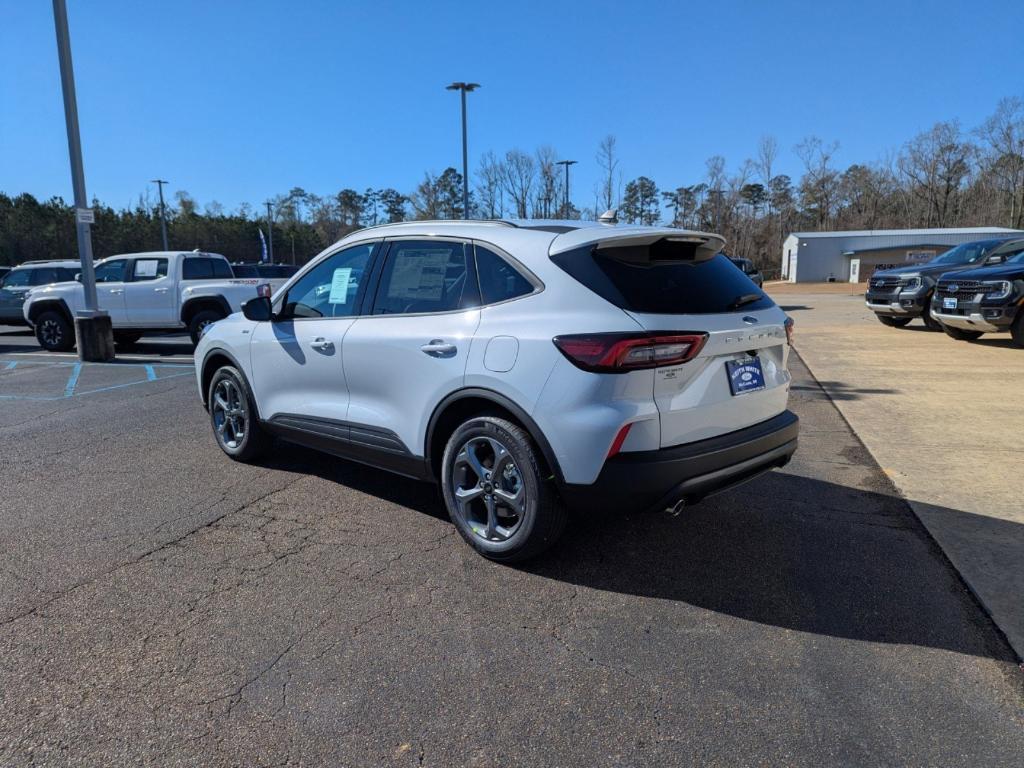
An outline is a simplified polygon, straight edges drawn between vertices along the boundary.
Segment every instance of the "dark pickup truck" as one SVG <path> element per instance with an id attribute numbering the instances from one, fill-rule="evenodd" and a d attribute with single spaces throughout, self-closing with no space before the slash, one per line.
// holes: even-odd
<path id="1" fill-rule="evenodd" d="M 955 340 L 974 340 L 986 333 L 1010 331 L 1013 344 L 1024 349 L 1024 240 L 1017 242 L 1017 251 L 1002 264 L 943 275 L 939 278 L 932 301 L 931 315 L 941 323 L 944 331 Z"/>
<path id="2" fill-rule="evenodd" d="M 968 242 L 961 244 L 923 264 L 893 269 L 876 271 L 869 280 L 865 298 L 868 308 L 872 310 L 883 324 L 894 327 L 904 327 L 916 318 L 921 318 L 927 327 L 933 330 L 942 330 L 943 326 L 933 318 L 930 311 L 936 282 L 941 275 L 991 264 L 1000 264 L 1006 258 L 997 254 L 1010 240 L 1002 238 Z"/>

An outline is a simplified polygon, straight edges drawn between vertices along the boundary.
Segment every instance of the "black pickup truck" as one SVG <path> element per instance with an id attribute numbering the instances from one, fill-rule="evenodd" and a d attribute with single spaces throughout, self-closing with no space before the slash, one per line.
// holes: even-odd
<path id="1" fill-rule="evenodd" d="M 932 316 L 942 324 L 943 330 L 955 340 L 974 340 L 986 333 L 1010 331 L 1013 344 L 1024 349 L 1024 240 L 1017 241 L 1017 252 L 1010 255 L 1003 264 L 942 275 L 938 280 L 932 301 Z"/>
<path id="2" fill-rule="evenodd" d="M 936 282 L 939 276 L 960 270 L 973 269 L 989 263 L 995 264 L 1002 263 L 1004 257 L 995 254 L 1009 240 L 1002 238 L 968 242 L 961 244 L 923 264 L 893 269 L 876 271 L 869 280 L 865 298 L 867 305 L 884 325 L 895 327 L 903 327 L 919 316 L 931 330 L 942 330 L 943 326 L 933 318 L 930 311 Z"/>

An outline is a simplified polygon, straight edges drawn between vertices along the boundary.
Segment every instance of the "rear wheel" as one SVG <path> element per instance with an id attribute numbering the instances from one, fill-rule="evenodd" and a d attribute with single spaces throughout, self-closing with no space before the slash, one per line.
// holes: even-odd
<path id="1" fill-rule="evenodd" d="M 193 345 L 197 345 L 205 328 L 215 322 L 224 318 L 223 312 L 215 310 L 208 309 L 197 312 L 193 317 L 189 323 L 189 332 Z"/>
<path id="2" fill-rule="evenodd" d="M 1011 326 L 1011 338 L 1015 346 L 1024 348 L 1024 307 L 1019 311 L 1015 320 Z"/>
<path id="3" fill-rule="evenodd" d="M 964 341 L 971 341 L 980 338 L 983 334 L 983 332 L 962 329 L 949 326 L 943 326 L 943 329 L 947 335 L 954 339 Z"/>
<path id="4" fill-rule="evenodd" d="M 35 334 L 40 346 L 49 351 L 70 351 L 75 345 L 75 333 L 72 324 L 64 314 L 54 310 L 42 312 L 35 322 Z"/>
<path id="5" fill-rule="evenodd" d="M 502 562 L 519 562 L 535 556 L 552 545 L 561 535 L 567 520 L 567 512 L 542 470 L 538 453 L 528 433 L 519 426 L 507 420 L 490 416 L 482 416 L 465 421 L 449 438 L 442 460 L 442 488 L 449 515 L 461 535 L 477 552 L 490 559 Z"/>
<path id="6" fill-rule="evenodd" d="M 907 325 L 911 322 L 911 318 L 897 317 L 882 315 L 877 315 L 880 322 L 884 325 L 891 327 L 903 327 Z"/>
<path id="7" fill-rule="evenodd" d="M 240 372 L 232 366 L 224 366 L 216 371 L 211 381 L 208 393 L 209 411 L 213 430 L 219 446 L 231 458 L 245 462 L 252 461 L 264 452 L 271 442 L 271 438 L 260 426 L 253 400 Z"/>

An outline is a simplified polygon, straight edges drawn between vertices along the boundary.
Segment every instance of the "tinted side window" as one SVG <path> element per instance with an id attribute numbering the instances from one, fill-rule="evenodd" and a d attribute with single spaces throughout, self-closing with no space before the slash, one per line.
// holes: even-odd
<path id="1" fill-rule="evenodd" d="M 332 255 L 310 270 L 289 289 L 282 315 L 286 318 L 300 318 L 344 317 L 355 315 L 359 287 L 364 283 L 364 277 L 373 249 L 374 243 L 354 246 Z"/>
<path id="2" fill-rule="evenodd" d="M 233 265 L 232 268 L 233 273 L 236 278 L 255 278 L 259 276 L 257 269 L 254 265 Z"/>
<path id="3" fill-rule="evenodd" d="M 391 244 L 382 273 L 372 314 L 403 314 L 451 311 L 479 306 L 479 296 L 467 249 L 463 243 L 438 241 L 396 241 Z"/>
<path id="4" fill-rule="evenodd" d="M 632 249 L 608 249 L 604 251 L 586 247 L 551 256 L 552 261 L 589 289 L 616 306 L 630 311 L 661 314 L 702 314 L 757 310 L 771 307 L 775 304 L 742 272 L 724 256 L 719 254 L 707 260 L 659 263 Z M 739 304 L 741 298 L 757 295 L 757 299 Z M 616 250 L 624 251 L 621 258 L 616 257 Z"/>
<path id="5" fill-rule="evenodd" d="M 231 270 L 230 264 L 224 259 L 218 258 L 214 258 L 209 260 L 211 264 L 213 277 L 216 279 L 232 279 L 234 275 Z"/>
<path id="6" fill-rule="evenodd" d="M 75 275 L 78 270 L 65 267 L 56 268 L 57 276 L 57 282 L 67 282 L 75 280 Z"/>
<path id="7" fill-rule="evenodd" d="M 29 286 L 31 284 L 33 269 L 21 269 L 12 271 L 5 276 L 2 283 L 3 287 L 9 288 Z"/>
<path id="8" fill-rule="evenodd" d="M 168 269 L 168 262 L 167 258 L 151 259 L 140 258 L 135 260 L 132 272 L 132 279 L 137 282 L 142 281 L 153 280 L 167 275 Z"/>
<path id="9" fill-rule="evenodd" d="M 487 248 L 475 246 L 476 262 L 482 302 L 486 305 L 507 300 L 531 293 L 535 289 L 532 284 L 510 264 L 497 254 Z"/>
<path id="10" fill-rule="evenodd" d="M 98 265 L 95 269 L 95 280 L 98 283 L 115 282 L 120 282 L 124 280 L 124 276 L 127 260 L 121 259 L 117 259 Z"/>
<path id="11" fill-rule="evenodd" d="M 209 279 L 213 278 L 213 271 L 210 259 L 204 258 L 188 257 L 183 260 L 182 280 Z"/>

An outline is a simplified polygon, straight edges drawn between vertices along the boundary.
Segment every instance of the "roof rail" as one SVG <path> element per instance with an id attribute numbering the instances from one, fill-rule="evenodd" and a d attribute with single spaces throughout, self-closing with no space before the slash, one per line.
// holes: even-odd
<path id="1" fill-rule="evenodd" d="M 50 263 L 58 261 L 77 261 L 77 259 L 65 258 L 54 258 L 50 259 L 42 259 L 26 260 L 15 266 L 20 266 L 37 264 L 41 264 Z"/>
<path id="2" fill-rule="evenodd" d="M 406 221 L 385 223 L 363 227 L 355 231 L 362 231 L 407 225 L 411 224 L 420 225 L 436 224 L 459 225 L 468 224 L 502 226 L 517 228 L 516 224 L 510 221 L 502 219 L 433 219 L 429 220 L 410 220 Z"/>

